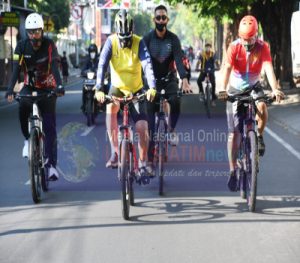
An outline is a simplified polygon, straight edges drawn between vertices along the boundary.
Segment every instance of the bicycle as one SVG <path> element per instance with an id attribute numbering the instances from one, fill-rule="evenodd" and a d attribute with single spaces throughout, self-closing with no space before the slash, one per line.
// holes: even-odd
<path id="1" fill-rule="evenodd" d="M 203 101 L 204 99 L 204 104 L 206 112 L 208 118 L 211 118 L 211 114 L 212 100 L 212 85 L 209 76 L 209 72 L 206 73 L 205 81 L 204 79 L 205 86 L 203 90 L 204 90 L 204 96 Z"/>
<path id="2" fill-rule="evenodd" d="M 237 162 L 238 190 L 240 190 L 240 194 L 243 199 L 247 199 L 247 204 L 250 212 L 254 212 L 256 207 L 257 185 L 257 180 L 259 169 L 259 156 L 258 152 L 257 131 L 257 123 L 255 118 L 257 111 L 256 101 L 264 101 L 268 104 L 272 103 L 274 99 L 266 95 L 255 97 L 247 92 L 246 94 L 232 95 L 228 96 L 227 100 L 233 103 L 234 102 L 241 103 L 245 109 L 245 117 L 243 118 L 243 122 L 241 134 L 242 135 L 240 144 L 238 153 L 239 151 Z"/>
<path id="3" fill-rule="evenodd" d="M 156 93 L 159 98 L 159 111 L 156 115 L 155 120 L 155 130 L 156 132 L 154 150 L 154 164 L 155 162 L 158 169 L 159 187 L 159 195 L 162 196 L 164 191 L 164 163 L 167 162 L 168 156 L 167 157 L 168 151 L 168 127 L 169 123 L 168 120 L 168 116 L 165 111 L 164 107 L 166 102 L 170 101 L 170 98 L 166 99 L 166 93 L 164 89 L 160 90 L 162 91 Z M 181 96 L 182 92 L 178 90 L 178 92 L 167 95 L 170 96 L 174 95 Z"/>
<path id="4" fill-rule="evenodd" d="M 123 118 L 122 125 L 119 125 L 118 134 L 119 145 L 118 156 L 118 177 L 121 183 L 121 189 L 122 215 L 125 220 L 129 220 L 130 206 L 134 206 L 134 196 L 133 181 L 140 185 L 143 184 L 149 184 L 150 180 L 149 176 L 139 176 L 138 161 L 135 146 L 133 140 L 133 129 L 129 122 L 129 104 L 144 99 L 145 95 L 144 93 L 133 96 L 120 98 L 106 95 L 105 97 L 108 102 L 118 101 L 119 103 L 123 105 Z"/>
<path id="5" fill-rule="evenodd" d="M 29 94 L 24 95 L 16 94 L 15 98 L 18 102 L 22 98 L 29 99 L 32 103 L 32 112 L 29 118 L 28 122 L 29 134 L 30 134 L 29 141 L 29 156 L 28 154 L 29 171 L 31 187 L 32 198 L 35 204 L 41 201 L 41 189 L 47 193 L 49 185 L 48 174 L 48 170 L 45 166 L 46 161 L 45 156 L 44 141 L 45 135 L 43 131 L 42 119 L 40 111 L 37 102 L 47 97 L 56 96 L 56 93 L 53 91 L 49 91 L 46 93 L 38 94 L 35 90 L 31 95 Z"/>

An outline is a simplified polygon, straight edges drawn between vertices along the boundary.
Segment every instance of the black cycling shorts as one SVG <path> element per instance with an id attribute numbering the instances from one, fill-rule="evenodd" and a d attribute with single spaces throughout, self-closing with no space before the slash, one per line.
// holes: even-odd
<path id="1" fill-rule="evenodd" d="M 144 99 L 136 102 L 132 103 L 129 104 L 129 113 L 134 122 L 135 123 L 141 120 L 147 121 L 146 101 Z M 125 94 L 119 89 L 114 87 L 111 87 L 108 95 L 118 97 L 124 97 Z M 140 94 L 142 93 L 142 89 L 133 94 L 134 95 Z"/>
<path id="2" fill-rule="evenodd" d="M 228 132 L 230 133 L 237 132 L 243 132 L 243 120 L 245 119 L 246 115 L 246 108 L 243 104 L 243 103 L 234 102 L 234 103 L 227 101 L 226 109 L 227 117 Z M 263 88 L 262 88 L 260 84 L 257 84 L 250 88 L 249 94 L 255 95 L 258 96 L 263 96 L 264 94 Z M 229 94 L 235 95 L 245 93 L 245 91 L 240 91 L 230 87 L 228 91 L 228 95 Z"/>

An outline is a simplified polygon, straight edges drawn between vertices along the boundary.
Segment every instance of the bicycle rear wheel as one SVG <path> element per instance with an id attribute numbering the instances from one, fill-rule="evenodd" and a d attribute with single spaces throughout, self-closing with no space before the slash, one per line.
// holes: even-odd
<path id="1" fill-rule="evenodd" d="M 254 212 L 256 207 L 257 184 L 258 166 L 258 159 L 257 140 L 256 133 L 253 131 L 249 131 L 248 136 L 248 143 L 247 147 L 248 155 L 248 166 L 249 168 L 247 172 L 247 180 L 248 190 L 249 190 L 247 194 L 247 201 L 249 209 L 250 212 Z"/>
<path id="2" fill-rule="evenodd" d="M 28 157 L 29 165 L 29 171 L 31 186 L 32 200 L 33 198 L 34 203 L 38 203 L 40 201 L 41 197 L 41 184 L 40 180 L 41 176 L 41 164 L 40 162 L 41 158 L 40 153 L 41 153 L 40 149 L 39 136 L 39 132 L 37 129 L 33 128 L 31 131 L 29 141 L 29 159 Z"/>
<path id="3" fill-rule="evenodd" d="M 165 122 L 162 120 L 160 120 L 158 128 L 158 167 L 159 187 L 159 195 L 162 196 L 164 192 L 164 164 L 166 156 L 166 151 L 165 147 L 166 143 L 166 131 Z"/>
<path id="4" fill-rule="evenodd" d="M 119 170 L 119 176 L 121 183 L 121 188 L 122 194 L 121 192 L 122 211 L 122 215 L 125 220 L 129 220 L 130 204 L 130 182 L 128 174 L 129 174 L 129 143 L 127 140 L 123 139 L 121 142 L 121 151 L 120 149 L 121 164 Z"/>

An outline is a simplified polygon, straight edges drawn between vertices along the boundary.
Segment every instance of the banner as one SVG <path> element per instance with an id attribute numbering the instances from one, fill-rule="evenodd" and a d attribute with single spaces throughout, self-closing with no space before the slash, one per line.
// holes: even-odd
<path id="1" fill-rule="evenodd" d="M 98 0 L 98 7 L 100 7 L 102 9 L 129 9 L 130 7 L 130 0 L 122 0 L 118 3 L 113 3 L 113 0 Z"/>

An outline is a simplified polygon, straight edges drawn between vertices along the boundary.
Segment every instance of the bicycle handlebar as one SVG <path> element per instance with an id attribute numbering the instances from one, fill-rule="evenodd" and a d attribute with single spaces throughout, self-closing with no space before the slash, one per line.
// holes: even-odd
<path id="1" fill-rule="evenodd" d="M 51 90 L 44 93 L 39 93 L 36 91 L 35 91 L 30 94 L 21 94 L 19 93 L 15 94 L 15 100 L 19 101 L 22 98 L 28 98 L 32 100 L 37 101 L 41 99 L 46 97 L 51 98 L 49 97 L 57 96 L 57 92 L 55 90 Z"/>
<path id="2" fill-rule="evenodd" d="M 254 97 L 251 95 L 229 95 L 227 99 L 228 101 L 233 102 L 237 101 L 246 102 L 253 102 L 261 100 L 265 101 L 267 104 L 271 104 L 276 99 L 265 94 L 264 95 L 256 97 Z"/>
<path id="3" fill-rule="evenodd" d="M 146 94 L 144 93 L 136 95 L 132 96 L 134 95 L 132 95 L 128 97 L 117 97 L 109 95 L 105 95 L 105 99 L 110 103 L 114 101 L 117 101 L 124 104 L 129 103 L 133 101 L 138 101 L 144 99 L 144 98 Z"/>

